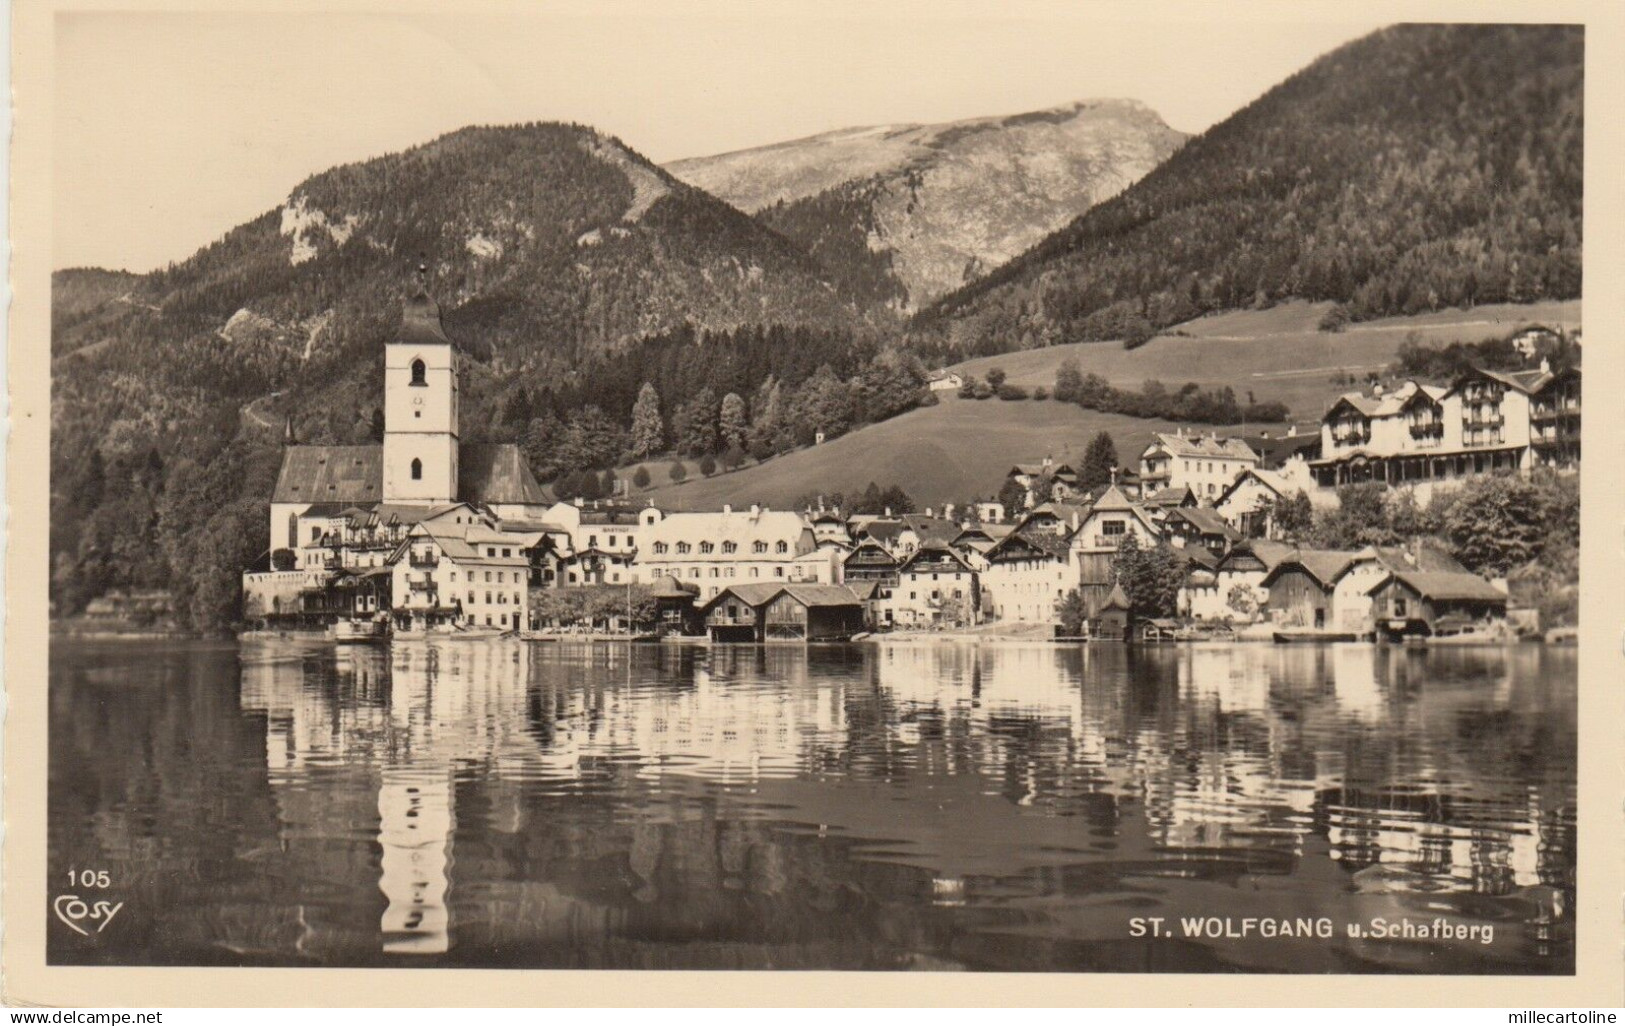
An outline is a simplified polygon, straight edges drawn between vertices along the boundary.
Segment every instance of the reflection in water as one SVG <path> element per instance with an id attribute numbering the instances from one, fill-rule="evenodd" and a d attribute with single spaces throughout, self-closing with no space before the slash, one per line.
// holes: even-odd
<path id="1" fill-rule="evenodd" d="M 52 659 L 52 868 L 100 860 L 116 866 L 135 914 L 126 930 L 89 945 L 53 935 L 54 960 L 104 962 L 705 968 L 892 968 L 1504 972 L 1570 972 L 1574 859 L 1574 652 L 1529 647 L 1429 651 L 1367 646 L 974 647 L 958 645 L 630 647 L 502 642 L 402 643 L 386 650 L 265 642 L 232 647 L 57 646 Z M 1128 932 L 1133 916 L 1329 917 L 1333 939 L 1185 937 L 1153 943 Z M 1380 916 L 1494 926 L 1494 941 L 1401 942 L 1349 937 L 1343 925 Z"/>

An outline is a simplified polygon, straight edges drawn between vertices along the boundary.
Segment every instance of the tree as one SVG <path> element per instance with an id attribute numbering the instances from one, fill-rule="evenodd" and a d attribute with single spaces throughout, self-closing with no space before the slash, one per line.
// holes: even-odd
<path id="1" fill-rule="evenodd" d="M 719 416 L 718 430 L 720 443 L 724 448 L 743 447 L 747 440 L 749 432 L 749 426 L 745 401 L 736 392 L 730 392 L 722 399 Z"/>
<path id="2" fill-rule="evenodd" d="M 1007 376 L 1005 371 L 1000 367 L 993 367 L 988 370 L 986 374 L 986 381 L 996 392 L 1004 383 Z"/>
<path id="3" fill-rule="evenodd" d="M 1026 489 L 1012 476 L 1006 478 L 997 496 L 997 500 L 1004 508 L 1007 516 L 1013 517 L 1026 508 L 1028 494 Z"/>
<path id="4" fill-rule="evenodd" d="M 1132 613 L 1140 617 L 1168 617 L 1176 614 L 1178 591 L 1185 577 L 1185 567 L 1169 548 L 1159 544 L 1142 550 L 1134 534 L 1125 535 L 1112 562 L 1113 574 L 1129 599 Z"/>
<path id="5" fill-rule="evenodd" d="M 729 447 L 723 454 L 721 458 L 722 467 L 730 471 L 737 469 L 745 462 L 746 456 L 745 450 L 741 446 L 736 444 Z"/>
<path id="6" fill-rule="evenodd" d="M 957 392 L 958 398 L 965 399 L 975 398 L 978 385 L 976 378 L 972 375 L 967 374 L 963 376 L 962 382 Z"/>
<path id="7" fill-rule="evenodd" d="M 1454 556 L 1472 571 L 1501 576 L 1539 558 L 1551 544 L 1554 548 L 1571 543 L 1578 535 L 1578 489 L 1570 485 L 1566 487 L 1556 477 L 1526 478 L 1514 473 L 1475 478 L 1463 485 L 1444 514 L 1443 528 Z"/>
<path id="8" fill-rule="evenodd" d="M 268 522 L 267 505 L 263 500 L 237 499 L 215 512 L 195 534 L 191 545 L 193 558 L 185 567 L 184 589 L 188 614 L 193 627 L 199 631 L 214 632 L 226 629 L 241 619 L 241 571 L 264 553 L 268 542 Z"/>
<path id="9" fill-rule="evenodd" d="M 297 563 L 296 555 L 290 548 L 278 548 L 272 552 L 271 557 L 272 570 L 285 572 L 296 569 Z"/>
<path id="10" fill-rule="evenodd" d="M 882 509 L 890 509 L 895 516 L 916 512 L 917 508 L 912 498 L 899 485 L 891 484 L 881 494 Z"/>
<path id="11" fill-rule="evenodd" d="M 702 475 L 708 477 L 713 475 L 717 469 L 717 463 L 715 457 L 708 452 L 699 459 L 698 468 Z"/>
<path id="12" fill-rule="evenodd" d="M 1277 499 L 1270 499 L 1260 505 L 1259 511 L 1261 515 L 1254 520 L 1259 526 L 1267 525 L 1277 539 L 1289 541 L 1299 541 L 1307 538 L 1314 526 L 1315 510 L 1305 490 L 1299 489 L 1293 495 Z"/>
<path id="13" fill-rule="evenodd" d="M 1083 380 L 1077 361 L 1068 357 L 1058 367 L 1055 380 L 1053 394 L 1055 400 L 1065 402 L 1077 402 L 1082 394 Z"/>
<path id="14" fill-rule="evenodd" d="M 811 444 L 821 431 L 827 438 L 833 438 L 845 433 L 851 423 L 852 411 L 851 389 L 836 377 L 829 364 L 823 364 L 796 392 L 790 418 L 793 424 L 796 440 L 801 444 Z"/>
<path id="15" fill-rule="evenodd" d="M 381 408 L 374 407 L 371 420 L 371 437 L 373 442 L 379 443 L 383 441 L 386 428 L 384 414 Z"/>
<path id="16" fill-rule="evenodd" d="M 1108 432 L 1102 431 L 1094 436 L 1086 450 L 1082 463 L 1078 469 L 1080 487 L 1086 490 L 1090 490 L 1112 481 L 1112 472 L 1118 465 L 1118 458 L 1114 441 Z"/>
<path id="17" fill-rule="evenodd" d="M 999 399 L 1005 401 L 1014 401 L 1025 400 L 1029 397 L 1027 390 L 1021 386 L 1007 383 L 997 387 L 996 394 Z"/>
<path id="18" fill-rule="evenodd" d="M 634 486 L 640 490 L 647 489 L 651 480 L 651 476 L 648 470 L 647 466 L 640 464 L 634 473 L 632 479 Z"/>
<path id="19" fill-rule="evenodd" d="M 554 443 L 561 431 L 561 426 L 556 418 L 549 412 L 532 419 L 525 432 L 521 444 L 521 449 L 533 473 L 542 480 L 548 480 L 557 475 L 559 468 L 556 449 Z"/>
<path id="20" fill-rule="evenodd" d="M 631 451 L 635 459 L 646 459 L 664 450 L 664 424 L 660 413 L 658 393 L 652 383 L 644 382 L 632 410 Z"/>
<path id="21" fill-rule="evenodd" d="M 716 417 L 718 408 L 714 393 L 706 386 L 680 407 L 673 424 L 678 449 L 683 455 L 697 456 L 715 451 L 717 444 Z"/>
<path id="22" fill-rule="evenodd" d="M 795 444 L 788 430 L 781 384 L 770 375 L 759 388 L 752 409 L 754 413 L 747 446 L 752 455 L 760 460 L 787 451 Z"/>
<path id="23" fill-rule="evenodd" d="M 616 495 L 618 481 L 617 477 L 612 469 L 605 469 L 599 482 L 600 497 L 610 498 Z"/>
<path id="24" fill-rule="evenodd" d="M 1065 594 L 1057 609 L 1062 634 L 1069 637 L 1078 637 L 1083 635 L 1088 616 L 1087 604 L 1080 590 L 1072 589 Z"/>
<path id="25" fill-rule="evenodd" d="M 1231 588 L 1226 597 L 1227 608 L 1236 614 L 1236 618 L 1252 621 L 1259 607 L 1256 590 L 1250 585 L 1243 583 L 1238 583 Z"/>
<path id="26" fill-rule="evenodd" d="M 1337 303 L 1328 309 L 1319 321 L 1318 328 L 1320 332 L 1335 333 L 1340 333 L 1345 330 L 1351 319 L 1350 311 L 1343 303 Z"/>
<path id="27" fill-rule="evenodd" d="M 1391 545 L 1400 539 L 1392 527 L 1389 516 L 1389 489 L 1381 482 L 1372 481 L 1341 486 L 1337 490 L 1338 508 L 1319 511 L 1315 514 L 1309 540 L 1318 547 L 1336 549 L 1358 548 L 1367 545 Z"/>
<path id="28" fill-rule="evenodd" d="M 674 460 L 671 464 L 668 471 L 668 476 L 673 483 L 680 483 L 686 479 L 687 475 L 687 470 L 681 460 Z"/>

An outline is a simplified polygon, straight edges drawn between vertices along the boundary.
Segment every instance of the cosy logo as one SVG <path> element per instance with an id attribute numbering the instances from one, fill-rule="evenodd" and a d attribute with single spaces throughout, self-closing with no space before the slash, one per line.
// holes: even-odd
<path id="1" fill-rule="evenodd" d="M 59 920 L 69 927 L 82 935 L 88 936 L 90 932 L 80 923 L 97 924 L 94 932 L 101 933 L 121 909 L 124 902 L 113 903 L 102 899 L 89 904 L 76 895 L 69 894 L 56 897 L 53 902 L 53 910 Z"/>

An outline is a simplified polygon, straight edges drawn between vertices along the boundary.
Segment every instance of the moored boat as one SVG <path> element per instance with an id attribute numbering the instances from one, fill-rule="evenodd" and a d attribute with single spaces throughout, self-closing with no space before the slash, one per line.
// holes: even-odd
<path id="1" fill-rule="evenodd" d="M 1318 643 L 1351 642 L 1360 640 L 1358 634 L 1351 632 L 1343 632 L 1309 628 L 1288 628 L 1275 631 L 1274 641 L 1281 644 L 1298 643 Z"/>
<path id="2" fill-rule="evenodd" d="M 387 640 L 387 626 L 384 622 L 371 619 L 354 618 L 335 622 L 332 627 L 331 634 L 334 641 L 339 644 L 364 644 L 381 642 Z"/>

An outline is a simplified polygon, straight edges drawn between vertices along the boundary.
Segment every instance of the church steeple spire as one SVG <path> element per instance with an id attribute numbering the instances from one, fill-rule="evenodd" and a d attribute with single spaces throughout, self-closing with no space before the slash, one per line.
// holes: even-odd
<path id="1" fill-rule="evenodd" d="M 287 446 L 297 445 L 297 443 L 291 415 L 287 415 L 285 419 L 283 438 L 283 444 Z"/>

